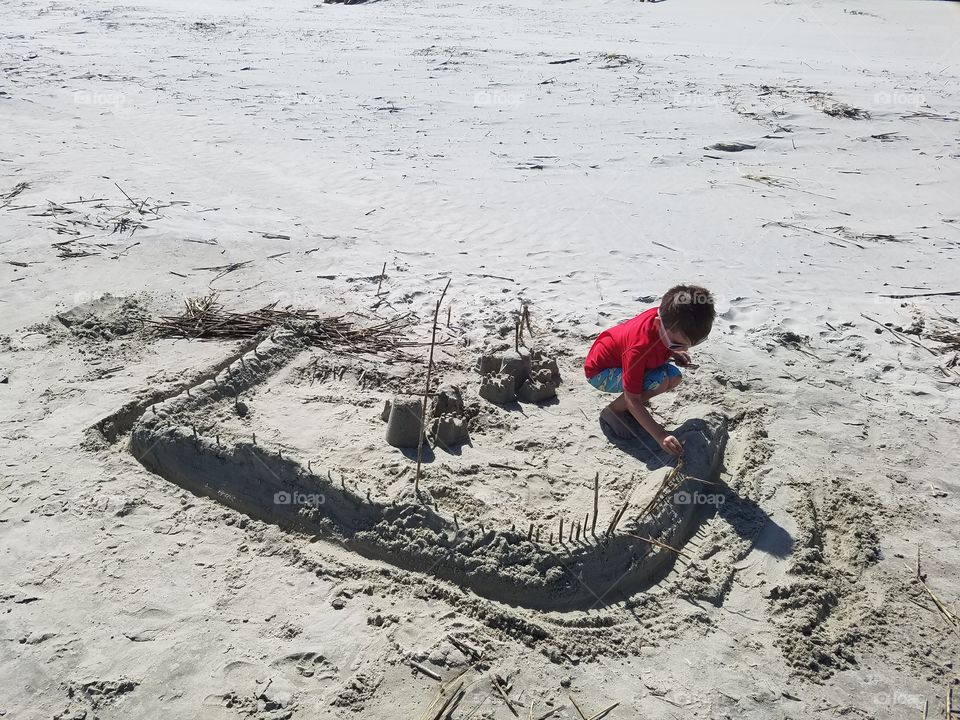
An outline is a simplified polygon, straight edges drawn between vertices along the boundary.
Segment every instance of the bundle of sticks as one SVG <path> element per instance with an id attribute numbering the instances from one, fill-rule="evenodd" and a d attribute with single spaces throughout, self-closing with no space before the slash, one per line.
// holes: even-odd
<path id="1" fill-rule="evenodd" d="M 670 494 L 678 489 L 686 477 L 683 471 L 684 462 L 682 456 L 677 459 L 675 466 L 667 473 L 656 492 L 653 498 L 649 501 L 647 505 L 637 517 L 637 520 L 642 520 L 652 513 L 663 500 Z"/>
<path id="2" fill-rule="evenodd" d="M 218 301 L 216 292 L 203 297 L 186 299 L 184 313 L 174 316 L 164 316 L 152 321 L 162 336 L 201 339 L 245 339 L 275 328 L 284 327 L 295 331 L 310 344 L 333 351 L 401 354 L 400 348 L 420 344 L 403 339 L 399 333 L 410 324 L 411 315 L 404 315 L 370 325 L 357 325 L 343 316 L 321 317 L 315 310 L 287 307 L 278 309 L 276 302 L 250 312 L 235 312 L 226 310 Z"/>

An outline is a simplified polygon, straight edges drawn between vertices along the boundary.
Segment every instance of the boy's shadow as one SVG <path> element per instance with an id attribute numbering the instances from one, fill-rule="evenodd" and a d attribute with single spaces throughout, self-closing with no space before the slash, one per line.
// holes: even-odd
<path id="1" fill-rule="evenodd" d="M 753 500 L 743 496 L 724 482 L 717 483 L 696 482 L 697 492 L 713 498 L 713 503 L 698 504 L 696 521 L 698 526 L 715 515 L 726 521 L 739 536 L 751 542 L 751 549 L 757 549 L 778 558 L 788 557 L 793 549 L 793 538 L 783 527 L 778 524 Z M 604 433 L 613 445 L 642 463 L 651 471 L 675 464 L 676 458 L 662 449 L 659 445 L 631 416 L 627 421 L 627 426 L 633 435 L 628 440 L 611 434 L 605 425 L 601 424 Z M 677 427 L 673 433 L 685 445 L 685 453 L 702 455 L 706 450 L 708 425 L 704 419 L 692 418 Z M 725 469 L 721 457 L 719 477 Z"/>

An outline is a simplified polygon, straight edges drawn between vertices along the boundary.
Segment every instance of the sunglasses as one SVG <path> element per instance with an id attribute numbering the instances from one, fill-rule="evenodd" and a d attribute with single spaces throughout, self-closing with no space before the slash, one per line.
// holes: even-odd
<path id="1" fill-rule="evenodd" d="M 660 328 L 660 332 L 661 338 L 665 345 L 671 350 L 686 350 L 693 346 L 693 344 L 672 342 L 671 339 L 661 323 Z"/>

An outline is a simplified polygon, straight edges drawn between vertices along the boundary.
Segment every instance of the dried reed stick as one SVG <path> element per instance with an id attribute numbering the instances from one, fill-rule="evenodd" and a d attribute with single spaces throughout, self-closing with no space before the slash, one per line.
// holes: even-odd
<path id="1" fill-rule="evenodd" d="M 593 518 L 591 526 L 591 534 L 596 535 L 596 525 L 598 514 L 599 488 L 599 472 L 597 472 L 595 476 L 594 489 Z"/>
<path id="2" fill-rule="evenodd" d="M 419 482 L 421 474 L 422 458 L 424 435 L 423 431 L 425 424 L 434 354 L 438 317 L 441 305 L 451 282 L 449 278 L 435 306 L 433 317 L 431 339 L 427 368 L 425 386 L 422 401 L 420 423 L 420 433 L 418 441 L 416 470 L 415 477 L 415 497 L 419 498 Z"/>
<path id="3" fill-rule="evenodd" d="M 678 549 L 654 539 L 640 536 L 629 532 L 625 532 L 626 535 L 649 543 L 662 548 L 669 550 L 682 557 L 690 559 L 689 555 Z"/>

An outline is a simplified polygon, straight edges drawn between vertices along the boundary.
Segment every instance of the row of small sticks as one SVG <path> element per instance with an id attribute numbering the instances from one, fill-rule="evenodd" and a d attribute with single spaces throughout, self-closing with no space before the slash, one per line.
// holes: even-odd
<path id="1" fill-rule="evenodd" d="M 586 513 L 583 521 L 570 522 L 567 526 L 566 541 L 571 543 L 588 542 L 588 532 L 594 539 L 598 539 L 596 527 L 599 515 L 599 473 L 596 473 L 594 483 L 594 493 L 593 514 Z M 638 520 L 647 517 L 661 501 L 666 494 L 675 489 L 682 478 L 683 459 L 681 458 L 664 479 L 658 491 L 638 516 Z M 619 524 L 630 505 L 629 500 L 615 511 L 603 534 L 604 539 L 612 538 Z M 627 532 L 627 535 L 673 552 L 679 555 L 684 555 L 680 550 L 659 541 Z M 526 540 L 537 544 L 541 543 L 541 526 L 530 521 Z M 560 516 L 556 539 L 561 545 L 565 544 L 564 527 L 564 518 Z M 554 533 L 550 532 L 547 540 L 550 545 L 554 545 Z M 456 529 L 460 530 L 456 514 L 453 518 Z M 483 526 L 480 522 L 479 529 L 483 532 Z M 511 529 L 516 530 L 514 525 Z"/>

